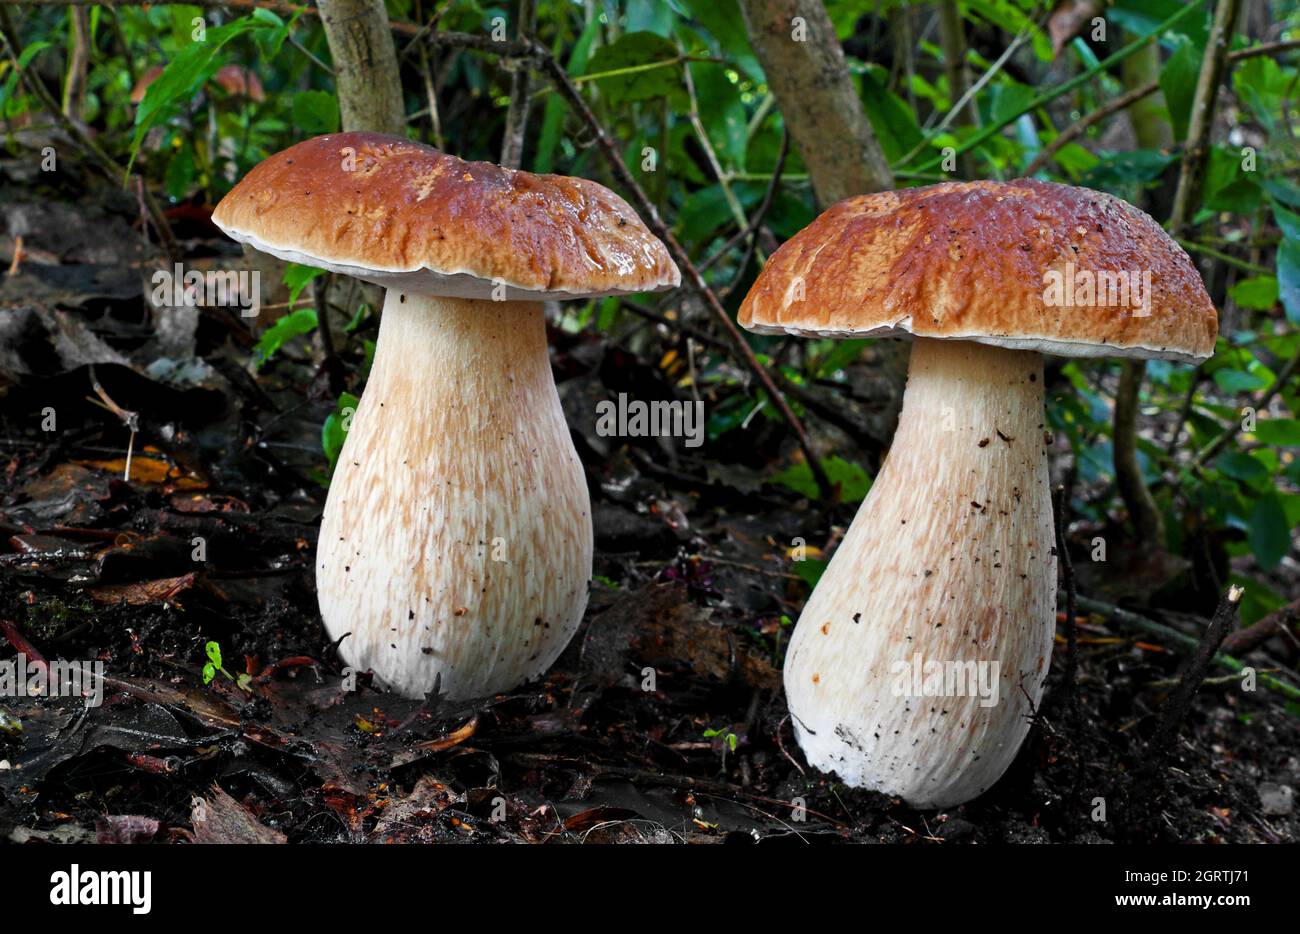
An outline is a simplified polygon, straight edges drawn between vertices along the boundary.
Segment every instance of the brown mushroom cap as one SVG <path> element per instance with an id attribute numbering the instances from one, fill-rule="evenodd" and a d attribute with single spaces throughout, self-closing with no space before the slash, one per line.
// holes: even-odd
<path id="1" fill-rule="evenodd" d="M 1098 191 L 1031 180 L 1004 182 L 983 181 L 941 184 L 850 198 L 831 207 L 773 254 L 740 307 L 739 323 L 756 332 L 841 337 L 912 335 L 963 340 L 1069 356 L 1126 356 L 1198 361 L 1212 355 L 1218 328 L 1217 315 L 1199 275 L 1186 253 L 1152 218 L 1118 198 Z M 1046 301 L 1049 271 L 1082 283 L 1079 273 L 1126 273 L 1135 284 L 1151 273 L 1146 307 L 1083 301 L 1063 305 Z"/>
<path id="2" fill-rule="evenodd" d="M 310 139 L 272 156 L 253 168 L 216 207 L 212 220 L 232 238 L 279 257 L 422 294 L 471 298 L 559 299 L 660 290 L 677 286 L 681 278 L 667 251 L 626 202 L 603 186 L 585 179 L 514 171 L 484 162 L 468 162 L 403 138 L 369 133 L 337 133 Z M 505 295 L 493 294 L 498 284 L 505 285 Z"/>
<path id="3" fill-rule="evenodd" d="M 239 65 L 226 65 L 217 70 L 212 80 L 221 87 L 229 95 L 233 97 L 241 97 L 259 103 L 265 100 L 264 89 L 258 77 L 254 72 Z"/>
<path id="4" fill-rule="evenodd" d="M 130 102 L 134 104 L 138 104 L 142 101 L 149 86 L 161 75 L 163 70 L 162 66 L 153 66 L 146 70 L 138 79 L 132 91 L 130 98 Z"/>

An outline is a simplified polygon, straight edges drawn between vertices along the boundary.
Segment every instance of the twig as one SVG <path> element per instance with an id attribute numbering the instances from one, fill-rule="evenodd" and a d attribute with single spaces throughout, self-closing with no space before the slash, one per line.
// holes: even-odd
<path id="1" fill-rule="evenodd" d="M 1083 135 L 1089 128 L 1109 116 L 1156 92 L 1159 88 L 1158 81 L 1150 81 L 1114 99 L 1071 124 L 1040 152 L 1024 171 L 1024 176 L 1031 176 L 1042 169 L 1055 154 L 1067 144 Z M 1254 46 L 1228 53 L 1228 61 L 1234 63 L 1245 59 L 1267 55 L 1273 55 L 1300 48 L 1300 39 Z"/>
<path id="2" fill-rule="evenodd" d="M 1122 95 L 1074 122 L 1054 138 L 1031 162 L 1023 172 L 1023 176 L 1032 176 L 1042 169 L 1064 146 L 1081 136 L 1092 126 L 1114 113 L 1125 108 L 1155 92 L 1159 87 L 1158 82 L 1152 81 Z"/>
<path id="3" fill-rule="evenodd" d="M 27 660 L 48 673 L 48 662 L 35 646 L 21 633 L 16 623 L 6 619 L 0 619 L 0 633 L 17 652 L 25 656 Z"/>
<path id="4" fill-rule="evenodd" d="M 746 249 L 730 283 L 720 292 L 725 298 L 736 288 L 755 253 L 761 227 L 771 207 L 775 192 L 779 185 L 790 147 L 790 136 L 788 129 L 783 131 L 781 148 L 762 201 L 747 226 L 749 236 Z"/>
<path id="5" fill-rule="evenodd" d="M 680 334 L 725 353 L 731 353 L 731 347 L 724 342 L 679 320 L 672 319 L 625 299 L 619 301 L 619 307 L 649 321 L 669 328 Z"/>
<path id="6" fill-rule="evenodd" d="M 1068 514 L 1071 494 L 1069 488 L 1063 484 L 1057 490 L 1055 509 L 1056 543 L 1066 601 L 1065 621 L 1067 644 L 1066 663 L 1062 678 L 1062 702 L 1074 726 L 1078 724 L 1080 712 L 1077 693 L 1078 638 L 1076 617 L 1078 600 L 1075 576 L 1067 540 Z"/>
<path id="7" fill-rule="evenodd" d="M 543 63 L 557 89 L 592 133 L 618 182 L 632 195 L 639 211 L 655 234 L 665 243 L 684 276 L 684 284 L 694 292 L 712 312 L 728 336 L 740 359 L 757 378 L 782 416 L 794 432 L 822 496 L 830 500 L 833 489 L 813 449 L 805 428 L 754 353 L 735 324 L 684 249 L 661 218 L 657 209 L 627 168 L 619 148 L 592 111 L 559 62 L 542 46 L 533 42 L 534 53 Z"/>
<path id="8" fill-rule="evenodd" d="M 699 106 L 694 84 L 689 67 L 684 67 L 682 72 L 689 103 L 688 118 L 697 139 L 716 178 L 735 221 L 740 228 L 748 228 L 750 223 L 723 169 L 699 114 Z M 685 53 L 679 49 L 679 58 Z"/>
<path id="9" fill-rule="evenodd" d="M 1158 636 L 1182 650 L 1195 650 L 1200 645 L 1199 641 L 1173 628 L 1133 612 L 1102 601 L 1080 596 L 1078 600 L 1079 609 L 1108 619 L 1126 628 L 1139 630 Z M 1258 682 L 1282 696 L 1294 701 L 1300 701 L 1300 688 L 1263 673 L 1257 673 Z M 1241 673 L 1247 666 L 1237 658 L 1220 651 L 1213 656 L 1213 664 L 1230 671 Z M 1062 593 L 1057 599 L 1065 599 Z"/>
<path id="10" fill-rule="evenodd" d="M 139 428 L 139 412 L 122 409 L 107 393 L 97 379 L 93 363 L 89 367 L 89 376 L 92 387 L 101 401 L 97 404 L 116 415 L 130 431 L 125 461 L 124 480 L 129 483 L 134 441 Z"/>
<path id="11" fill-rule="evenodd" d="M 1220 602 L 1195 652 L 1188 662 L 1180 678 L 1178 686 L 1163 706 L 1160 722 L 1148 747 L 1148 769 L 1154 770 L 1165 755 L 1179 725 L 1189 711 L 1193 698 L 1217 652 L 1236 619 L 1239 603 L 1244 593 L 1243 589 L 1235 585 L 1231 585 Z"/>
<path id="12" fill-rule="evenodd" d="M 517 66 L 511 77 L 511 88 L 502 148 L 501 165 L 510 168 L 519 168 L 522 162 L 529 107 L 530 69 Z M 518 20 L 516 28 L 516 39 L 522 42 L 528 42 L 535 31 L 537 7 L 535 0 L 518 0 Z"/>
<path id="13" fill-rule="evenodd" d="M 959 156 L 983 144 L 1024 115 L 1079 87 L 1100 73 L 1107 70 L 1140 50 L 1201 7 L 1201 0 L 1197 0 L 1183 7 L 1160 23 L 1147 35 L 1135 40 L 1112 55 L 1061 84 L 1037 95 L 1020 108 L 989 125 L 956 148 L 955 154 Z M 926 172 L 941 164 L 946 156 L 941 155 L 915 168 L 919 172 Z"/>
<path id="14" fill-rule="evenodd" d="M 1020 32 L 999 57 L 962 95 L 951 107 L 938 126 L 927 131 L 925 136 L 908 153 L 898 160 L 898 165 L 904 165 L 930 144 L 939 135 L 944 132 L 956 117 L 971 103 L 986 84 L 1000 72 L 1005 63 L 1011 56 L 1032 34 L 1028 28 Z M 971 124 L 975 125 L 976 121 L 972 119 Z"/>
<path id="15" fill-rule="evenodd" d="M 1177 238 L 1182 235 L 1200 199 L 1204 170 L 1219 89 L 1228 65 L 1227 52 L 1233 27 L 1242 0 L 1217 0 L 1214 19 L 1199 73 L 1192 104 L 1190 121 L 1168 228 L 1170 236 Z"/>
<path id="16" fill-rule="evenodd" d="M 1300 619 L 1300 600 L 1296 600 L 1274 611 L 1248 627 L 1229 633 L 1221 646 L 1222 651 L 1235 655 L 1243 655 L 1252 651 L 1265 643 L 1275 636 L 1284 633 L 1295 637 L 1290 630 Z"/>

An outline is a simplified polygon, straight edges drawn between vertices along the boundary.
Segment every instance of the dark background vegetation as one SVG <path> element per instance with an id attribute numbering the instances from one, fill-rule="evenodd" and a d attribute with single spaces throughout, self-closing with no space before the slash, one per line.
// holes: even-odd
<path id="1" fill-rule="evenodd" d="M 1300 574 L 1294 542 L 1300 519 L 1300 209 L 1296 3 L 1066 0 L 1050 8 L 1023 0 L 662 0 L 549 0 L 491 5 L 467 0 L 339 0 L 310 7 L 235 0 L 187 5 L 0 3 L 0 652 L 105 661 L 111 679 L 108 703 L 86 714 L 75 701 L 0 699 L 0 840 L 466 840 L 1296 841 L 1295 787 L 1300 781 Z M 1048 406 L 1065 544 L 1073 557 L 1078 613 L 1062 622 L 1048 695 L 1018 760 L 992 793 L 946 813 L 919 813 L 880 795 L 851 791 L 804 766 L 786 718 L 779 672 L 791 625 L 887 451 L 905 374 L 905 345 L 741 336 L 729 322 L 765 258 L 834 199 L 867 191 L 963 178 L 1010 179 L 1026 175 L 1111 191 L 1163 221 L 1193 257 L 1222 316 L 1217 354 L 1201 366 L 1050 360 Z M 672 294 L 562 305 L 550 320 L 555 375 L 593 496 L 598 555 L 588 622 L 547 680 L 474 705 L 404 702 L 366 688 L 345 696 L 315 608 L 311 553 L 331 467 L 344 438 L 339 412 L 362 392 L 377 333 L 376 294 L 353 281 L 243 253 L 210 224 L 211 207 L 259 160 L 312 134 L 403 125 L 408 135 L 457 155 L 594 178 L 616 189 L 675 242 L 686 285 Z M 706 444 L 597 437 L 594 405 L 623 391 L 636 398 L 702 400 L 709 419 Z M 194 269 L 260 269 L 265 309 L 253 320 L 224 307 L 153 307 L 150 275 L 177 260 Z M 1221 598 L 1232 584 L 1245 588 L 1238 618 L 1189 708 L 1170 699 Z M 331 5 L 357 11 L 395 45 L 364 68 L 321 24 Z M 792 14 L 807 18 L 808 43 L 780 41 Z M 1242 690 L 1241 666 L 1259 671 L 1257 691 Z M 659 672 L 655 692 L 640 689 L 645 667 Z"/>

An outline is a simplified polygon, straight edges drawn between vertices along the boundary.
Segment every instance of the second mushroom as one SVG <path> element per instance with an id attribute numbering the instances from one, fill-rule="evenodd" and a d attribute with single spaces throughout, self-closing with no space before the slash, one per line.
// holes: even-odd
<path id="1" fill-rule="evenodd" d="M 1043 694 L 1055 631 L 1057 563 L 1048 470 L 1043 355 L 1145 357 L 1197 362 L 1213 353 L 1218 317 L 1196 270 L 1183 250 L 1149 217 L 1121 200 L 1099 192 L 1033 181 L 952 183 L 853 198 L 831 208 L 774 253 L 742 305 L 740 323 L 757 332 L 836 338 L 902 336 L 912 338 L 910 370 L 897 432 L 874 484 L 799 619 L 786 657 L 784 680 L 795 733 L 810 763 L 856 786 L 899 795 L 915 806 L 951 806 L 986 791 L 1011 764 Z"/>

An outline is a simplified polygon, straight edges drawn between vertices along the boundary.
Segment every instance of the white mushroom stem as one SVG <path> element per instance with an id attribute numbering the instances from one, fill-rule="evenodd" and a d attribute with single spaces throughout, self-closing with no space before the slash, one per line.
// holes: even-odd
<path id="1" fill-rule="evenodd" d="M 505 691 L 542 673 L 553 663 L 578 627 L 587 602 L 592 556 L 590 505 L 583 472 L 565 422 L 549 364 L 541 304 L 432 297 L 388 291 L 372 370 L 332 479 L 317 549 L 317 584 L 322 617 L 333 640 L 348 634 L 338 651 L 356 671 L 371 670 L 382 685 L 410 697 L 421 697 L 436 685 L 452 699 Z"/>
<path id="2" fill-rule="evenodd" d="M 1012 762 L 1042 695 L 1054 636 L 1056 561 L 1044 422 L 1043 369 L 1040 355 L 959 341 L 915 340 L 902 412 L 893 444 L 869 494 L 800 617 L 785 663 L 784 681 L 797 737 L 810 763 L 852 785 L 898 795 L 917 807 L 950 806 L 974 798 L 992 785 Z"/>

